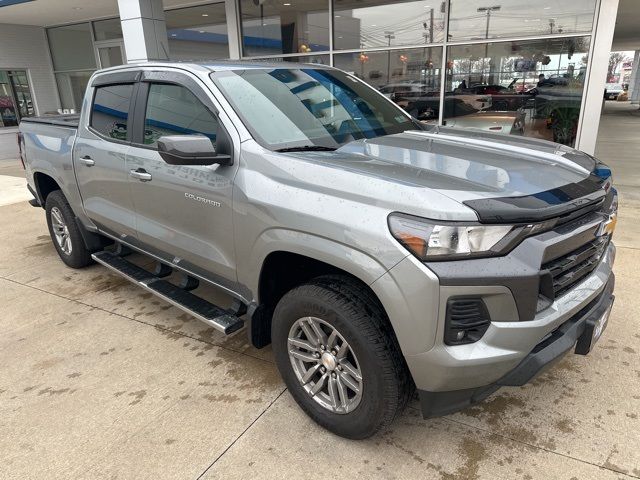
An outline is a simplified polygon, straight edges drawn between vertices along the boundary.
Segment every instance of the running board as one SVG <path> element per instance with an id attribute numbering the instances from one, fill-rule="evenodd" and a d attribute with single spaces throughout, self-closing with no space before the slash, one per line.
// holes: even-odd
<path id="1" fill-rule="evenodd" d="M 117 255 L 107 251 L 102 251 L 92 254 L 94 260 L 169 303 L 191 315 L 226 335 L 230 334 L 244 327 L 244 321 L 234 314 L 219 307 L 190 292 L 157 277 L 152 273 L 139 267 Z"/>

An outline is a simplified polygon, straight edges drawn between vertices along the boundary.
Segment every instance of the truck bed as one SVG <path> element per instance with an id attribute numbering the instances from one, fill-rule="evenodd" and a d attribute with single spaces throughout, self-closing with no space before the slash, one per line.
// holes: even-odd
<path id="1" fill-rule="evenodd" d="M 21 119 L 21 123 L 33 123 L 44 124 L 68 127 L 69 128 L 77 128 L 79 124 L 79 114 L 62 114 L 60 115 L 50 115 L 35 117 L 29 117 Z"/>

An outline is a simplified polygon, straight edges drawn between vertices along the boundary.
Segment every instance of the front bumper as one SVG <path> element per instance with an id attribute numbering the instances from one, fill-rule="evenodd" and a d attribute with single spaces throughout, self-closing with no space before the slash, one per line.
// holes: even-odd
<path id="1" fill-rule="evenodd" d="M 611 273 L 608 282 L 600 293 L 582 309 L 566 321 L 534 347 L 532 351 L 522 359 L 518 365 L 491 384 L 474 388 L 450 391 L 432 392 L 418 389 L 422 412 L 425 418 L 445 415 L 462 409 L 483 400 L 502 386 L 522 386 L 566 355 L 581 338 L 587 329 L 587 324 L 600 318 L 611 306 L 614 300 L 613 291 L 616 277 Z"/>

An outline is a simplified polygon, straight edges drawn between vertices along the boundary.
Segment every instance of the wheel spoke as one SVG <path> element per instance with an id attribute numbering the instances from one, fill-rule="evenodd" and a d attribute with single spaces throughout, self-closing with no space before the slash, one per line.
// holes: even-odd
<path id="1" fill-rule="evenodd" d="M 319 347 L 319 343 L 317 338 L 315 334 L 309 325 L 305 320 L 301 320 L 303 321 L 300 321 L 300 326 L 308 340 L 313 343 L 315 347 Z"/>
<path id="2" fill-rule="evenodd" d="M 61 215 L 57 209 L 52 209 L 51 213 L 59 227 L 62 227 L 64 224 L 64 222 Z"/>
<path id="3" fill-rule="evenodd" d="M 292 349 L 292 350 L 289 351 L 289 354 L 294 357 L 305 362 L 317 362 L 317 359 L 311 354 Z"/>
<path id="4" fill-rule="evenodd" d="M 316 350 L 315 346 L 310 343 L 310 342 L 297 338 L 289 338 L 288 340 L 289 344 L 299 348 L 304 349 L 308 351 L 314 351 Z"/>
<path id="5" fill-rule="evenodd" d="M 324 386 L 329 375 L 325 373 L 316 383 L 312 388 L 310 392 L 312 396 L 315 396 Z"/>
<path id="6" fill-rule="evenodd" d="M 357 393 L 360 391 L 359 386 L 351 377 L 351 376 L 347 374 L 343 373 L 341 373 L 341 378 L 345 385 L 354 392 Z"/>
<path id="7" fill-rule="evenodd" d="M 348 352 L 348 347 L 349 347 L 346 341 L 343 341 L 341 346 L 339 348 L 336 356 L 339 361 L 340 361 L 345 358 Z"/>
<path id="8" fill-rule="evenodd" d="M 308 319 L 309 324 L 313 330 L 315 334 L 319 344 L 323 344 L 326 345 L 327 343 L 327 339 L 326 335 L 320 326 L 319 323 L 314 320 L 310 317 Z"/>
<path id="9" fill-rule="evenodd" d="M 312 366 L 304 375 L 301 379 L 302 384 L 305 385 L 310 381 L 313 376 L 320 367 L 320 364 L 315 364 L 317 365 Z"/>
<path id="10" fill-rule="evenodd" d="M 340 364 L 348 374 L 358 381 L 362 380 L 361 374 L 352 366 L 350 362 L 346 361 L 344 361 L 340 363 Z"/>
<path id="11" fill-rule="evenodd" d="M 336 379 L 336 383 L 340 400 L 341 407 L 345 409 L 347 408 L 348 397 L 346 388 L 342 380 L 342 376 L 338 376 Z"/>
<path id="12" fill-rule="evenodd" d="M 330 350 L 332 349 L 336 341 L 337 337 L 337 332 L 334 328 L 329 336 L 327 340 L 327 349 Z"/>
<path id="13" fill-rule="evenodd" d="M 336 383 L 336 378 L 333 378 L 333 376 L 330 376 L 328 380 L 328 388 L 329 396 L 331 400 L 332 406 L 335 409 L 337 409 L 339 400 L 338 399 L 338 389 Z"/>

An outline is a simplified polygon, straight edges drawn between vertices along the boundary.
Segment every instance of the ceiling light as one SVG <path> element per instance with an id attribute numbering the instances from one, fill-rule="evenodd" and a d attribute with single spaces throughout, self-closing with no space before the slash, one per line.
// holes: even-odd
<path id="1" fill-rule="evenodd" d="M 376 24 L 372 24 L 372 27 L 377 27 L 377 25 Z"/>
<path id="2" fill-rule="evenodd" d="M 207 17 L 210 15 L 206 13 L 203 13 L 202 15 L 203 17 Z"/>
<path id="3" fill-rule="evenodd" d="M 291 3 L 283 3 L 284 6 L 291 6 Z"/>

